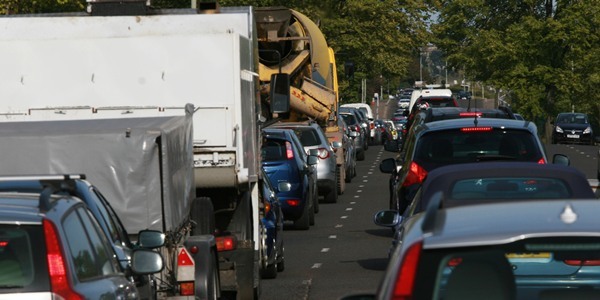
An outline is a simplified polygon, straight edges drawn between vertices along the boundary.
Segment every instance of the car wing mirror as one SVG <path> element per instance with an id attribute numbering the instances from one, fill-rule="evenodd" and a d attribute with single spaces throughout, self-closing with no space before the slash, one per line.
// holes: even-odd
<path id="1" fill-rule="evenodd" d="M 131 262 L 131 266 L 132 270 L 135 274 L 142 275 L 158 273 L 162 270 L 164 266 L 164 262 L 162 256 L 157 252 L 147 249 L 137 249 L 133 251 Z"/>
<path id="2" fill-rule="evenodd" d="M 138 234 L 138 238 L 137 245 L 142 248 L 151 249 L 158 248 L 163 246 L 165 242 L 165 234 L 159 231 L 153 230 L 141 230 Z"/>
<path id="3" fill-rule="evenodd" d="M 335 148 L 342 148 L 342 143 L 340 141 L 336 141 L 332 143 L 332 147 Z"/>
<path id="4" fill-rule="evenodd" d="M 395 172 L 397 168 L 395 159 L 393 158 L 388 158 L 383 160 L 382 160 L 379 166 L 381 172 L 390 174 Z"/>
<path id="5" fill-rule="evenodd" d="M 399 212 L 395 210 L 384 210 L 377 212 L 374 216 L 374 223 L 379 226 L 388 227 L 393 227 L 399 224 L 401 220 L 401 216 Z"/>
<path id="6" fill-rule="evenodd" d="M 568 166 L 570 165 L 570 160 L 567 155 L 561 154 L 554 154 L 553 159 L 553 164 L 563 165 Z"/>

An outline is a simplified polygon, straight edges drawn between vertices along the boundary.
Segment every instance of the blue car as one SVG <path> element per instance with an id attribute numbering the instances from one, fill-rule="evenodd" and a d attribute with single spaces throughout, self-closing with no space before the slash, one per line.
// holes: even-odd
<path id="1" fill-rule="evenodd" d="M 289 186 L 287 183 L 283 183 L 278 187 L 275 188 L 262 168 L 261 173 L 262 180 L 259 183 L 262 195 L 262 201 L 263 205 L 261 221 L 263 228 L 263 232 L 261 242 L 261 278 L 276 278 L 278 272 L 283 271 L 285 267 L 283 234 L 283 225 L 284 219 L 280 204 L 276 194 L 277 191 L 286 191 Z"/>
<path id="2" fill-rule="evenodd" d="M 315 205 L 317 201 L 316 178 L 315 165 L 318 159 L 315 155 L 306 155 L 293 130 L 289 129 L 263 129 L 263 142 L 261 150 L 262 165 L 268 177 L 272 183 L 276 185 L 285 184 L 289 185 L 289 191 L 278 190 L 277 194 L 285 219 L 293 222 L 296 229 L 308 230 L 310 226 L 314 224 Z"/>

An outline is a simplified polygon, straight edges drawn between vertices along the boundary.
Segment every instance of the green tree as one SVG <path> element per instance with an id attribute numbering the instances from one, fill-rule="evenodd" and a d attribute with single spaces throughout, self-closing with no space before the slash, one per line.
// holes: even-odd
<path id="1" fill-rule="evenodd" d="M 519 0 L 442 0 L 438 23 L 433 26 L 437 46 L 446 52 L 451 65 L 464 69 L 469 78 L 475 81 L 484 81 L 497 87 L 510 91 L 512 106 L 529 119 L 536 120 L 547 137 L 550 133 L 550 121 L 559 111 L 570 111 L 572 104 L 577 111 L 583 111 L 598 115 L 597 95 L 599 74 L 598 67 L 600 33 L 597 29 L 599 25 L 600 2 L 596 0 L 587 1 Z"/>
<path id="2" fill-rule="evenodd" d="M 11 14 L 20 14 L 43 13 L 74 12 L 84 11 L 86 6 L 86 0 L 0 0 L 0 14 L 6 15 Z"/>

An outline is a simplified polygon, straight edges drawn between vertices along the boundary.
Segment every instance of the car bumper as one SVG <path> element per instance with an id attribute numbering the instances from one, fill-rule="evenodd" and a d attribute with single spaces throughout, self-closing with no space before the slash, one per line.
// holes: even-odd
<path id="1" fill-rule="evenodd" d="M 593 141 L 593 136 L 590 134 L 572 134 L 558 133 L 554 133 L 553 138 L 556 143 L 566 143 L 587 144 L 591 144 Z"/>

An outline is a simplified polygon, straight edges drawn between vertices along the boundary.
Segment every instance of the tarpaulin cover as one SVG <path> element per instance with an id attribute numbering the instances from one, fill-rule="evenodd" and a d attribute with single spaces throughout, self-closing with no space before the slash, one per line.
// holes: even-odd
<path id="1" fill-rule="evenodd" d="M 0 175 L 60 174 L 85 174 L 88 180 L 97 187 L 113 207 L 129 233 L 134 234 L 143 229 L 168 230 L 175 230 L 187 220 L 192 199 L 195 195 L 194 185 L 192 135 L 192 119 L 190 112 L 184 116 L 56 121 L 6 122 L 0 125 Z"/>

